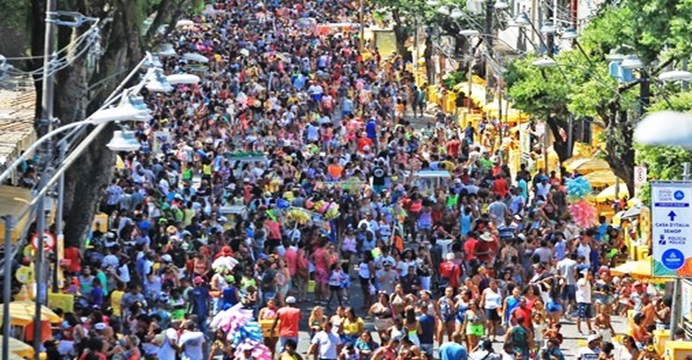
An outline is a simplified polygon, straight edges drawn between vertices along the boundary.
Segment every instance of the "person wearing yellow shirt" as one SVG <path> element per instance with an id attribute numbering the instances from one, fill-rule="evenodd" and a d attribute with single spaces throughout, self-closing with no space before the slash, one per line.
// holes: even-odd
<path id="1" fill-rule="evenodd" d="M 356 316 L 354 310 L 351 308 L 347 308 L 345 312 L 346 315 L 341 324 L 344 337 L 347 342 L 355 343 L 356 340 L 360 337 L 364 330 L 364 323 L 362 318 Z"/>
<path id="2" fill-rule="evenodd" d="M 116 284 L 116 289 L 111 292 L 110 297 L 110 305 L 113 311 L 113 315 L 118 316 L 123 316 L 122 311 L 121 302 L 122 298 L 125 293 L 125 284 L 119 281 Z"/>

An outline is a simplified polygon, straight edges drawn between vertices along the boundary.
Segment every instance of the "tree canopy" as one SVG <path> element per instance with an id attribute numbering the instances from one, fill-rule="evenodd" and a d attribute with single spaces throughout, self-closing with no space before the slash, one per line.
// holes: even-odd
<path id="1" fill-rule="evenodd" d="M 571 117 L 591 117 L 604 127 L 605 150 L 603 156 L 618 177 L 622 179 L 633 192 L 633 169 L 635 165 L 635 151 L 633 141 L 633 129 L 640 116 L 647 108 L 651 98 L 658 102 L 663 92 L 658 86 L 651 87 L 652 79 L 667 67 L 690 55 L 691 45 L 687 38 L 690 28 L 688 19 L 692 18 L 692 0 L 622 0 L 615 6 L 609 2 L 603 4 L 595 17 L 585 27 L 578 40 L 580 48 L 564 49 L 554 58 L 560 65 L 555 69 L 534 69 L 529 58 L 517 60 L 509 69 L 508 80 L 509 94 L 516 107 L 542 120 L 547 120 L 553 131 Z M 619 83 L 609 75 L 607 55 L 613 51 L 626 54 L 636 54 L 643 62 L 644 68 L 638 72 L 636 81 L 626 83 Z M 558 152 L 562 161 L 568 155 Z"/>

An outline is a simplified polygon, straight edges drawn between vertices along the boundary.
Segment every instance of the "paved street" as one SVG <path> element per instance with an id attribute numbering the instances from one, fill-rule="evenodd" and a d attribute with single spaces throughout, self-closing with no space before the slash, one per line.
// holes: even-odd
<path id="1" fill-rule="evenodd" d="M 565 338 L 561 348 L 564 354 L 567 359 L 575 359 L 580 345 L 579 339 L 585 339 L 586 335 L 580 335 L 577 331 L 576 326 L 574 321 L 567 321 L 563 319 L 562 324 L 562 334 Z M 299 351 L 302 355 L 308 350 L 310 338 L 307 331 L 303 331 L 307 328 L 307 322 L 311 309 L 315 305 L 311 302 L 301 304 L 301 308 L 303 312 L 301 327 L 299 346 Z M 355 309 L 357 315 L 364 318 L 367 315 L 361 309 L 363 302 L 359 285 L 356 283 L 352 283 L 349 293 L 351 297 L 346 305 Z M 613 326 L 618 334 L 624 334 L 626 331 L 626 323 L 624 318 L 613 316 Z M 379 338 L 374 329 L 371 323 L 366 322 L 366 329 L 371 331 L 375 340 L 379 342 Z M 494 346 L 495 351 L 501 351 L 503 346 L 499 345 L 505 341 L 501 335 Z M 332 310 L 328 315 L 334 315 Z M 581 328 L 586 329 L 585 323 Z M 331 308 L 335 308 L 334 303 Z"/>

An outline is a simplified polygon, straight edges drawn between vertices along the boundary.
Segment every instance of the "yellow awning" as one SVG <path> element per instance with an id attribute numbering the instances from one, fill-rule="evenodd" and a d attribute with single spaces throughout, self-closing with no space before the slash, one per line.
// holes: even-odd
<path id="1" fill-rule="evenodd" d="M 10 303 L 10 317 L 12 325 L 21 326 L 25 326 L 32 322 L 33 322 L 35 313 L 35 303 L 32 301 L 15 301 Z M 59 323 L 63 319 L 56 314 L 46 306 L 41 306 L 41 321 L 48 321 L 52 323 Z M 3 307 L 0 305 L 0 319 L 2 319 Z"/>
<path id="2" fill-rule="evenodd" d="M 602 187 L 609 186 L 615 184 L 617 180 L 617 176 L 613 172 L 609 170 L 601 170 L 597 171 L 591 172 L 584 176 L 585 179 L 589 181 L 590 184 L 594 187 Z"/>
<path id="3" fill-rule="evenodd" d="M 575 161 L 567 167 L 567 170 L 573 172 L 577 172 L 582 174 L 586 174 L 592 172 L 600 170 L 608 170 L 609 166 L 605 160 L 592 158 L 593 159 L 583 159 Z"/>
<path id="4" fill-rule="evenodd" d="M 615 183 L 599 193 L 596 197 L 596 202 L 605 202 L 608 200 L 615 200 L 615 196 L 616 188 Z M 619 189 L 617 198 L 619 199 L 624 197 L 629 196 L 629 190 L 627 185 L 623 183 L 619 183 Z"/>
<path id="5" fill-rule="evenodd" d="M 486 95 L 485 86 L 473 83 L 471 87 L 471 93 L 469 97 L 477 104 L 484 104 L 486 100 L 485 97 Z M 469 82 L 462 82 L 454 86 L 454 90 L 457 92 L 463 92 L 468 95 L 469 89 Z"/>
<path id="6" fill-rule="evenodd" d="M 652 274 L 652 262 L 650 257 L 648 258 L 636 261 L 629 261 L 623 264 L 611 269 L 610 272 L 613 275 L 622 276 L 628 274 L 636 278 L 651 278 Z"/>
<path id="7" fill-rule="evenodd" d="M 17 355 L 23 358 L 33 358 L 35 352 L 33 347 L 19 340 L 9 337 L 9 352 L 13 354 Z M 0 334 L 0 343 L 3 338 Z"/>

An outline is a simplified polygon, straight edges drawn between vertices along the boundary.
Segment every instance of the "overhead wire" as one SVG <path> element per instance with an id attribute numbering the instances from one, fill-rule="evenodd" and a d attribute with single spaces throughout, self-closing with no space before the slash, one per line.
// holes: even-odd
<path id="1" fill-rule="evenodd" d="M 96 20 L 93 25 L 86 31 L 66 46 L 59 50 L 55 54 L 57 59 L 49 65 L 51 68 L 48 76 L 52 76 L 57 72 L 62 70 L 73 64 L 76 60 L 80 58 L 96 44 L 98 44 L 100 37 L 98 23 Z M 35 77 L 37 81 L 41 81 L 44 70 L 44 66 L 28 71 L 20 70 L 12 66 L 7 66 L 7 74 L 13 76 L 22 76 L 26 75 Z M 5 58 L 8 60 L 33 59 L 42 58 L 45 56 L 31 56 L 29 57 L 15 57 Z"/>

